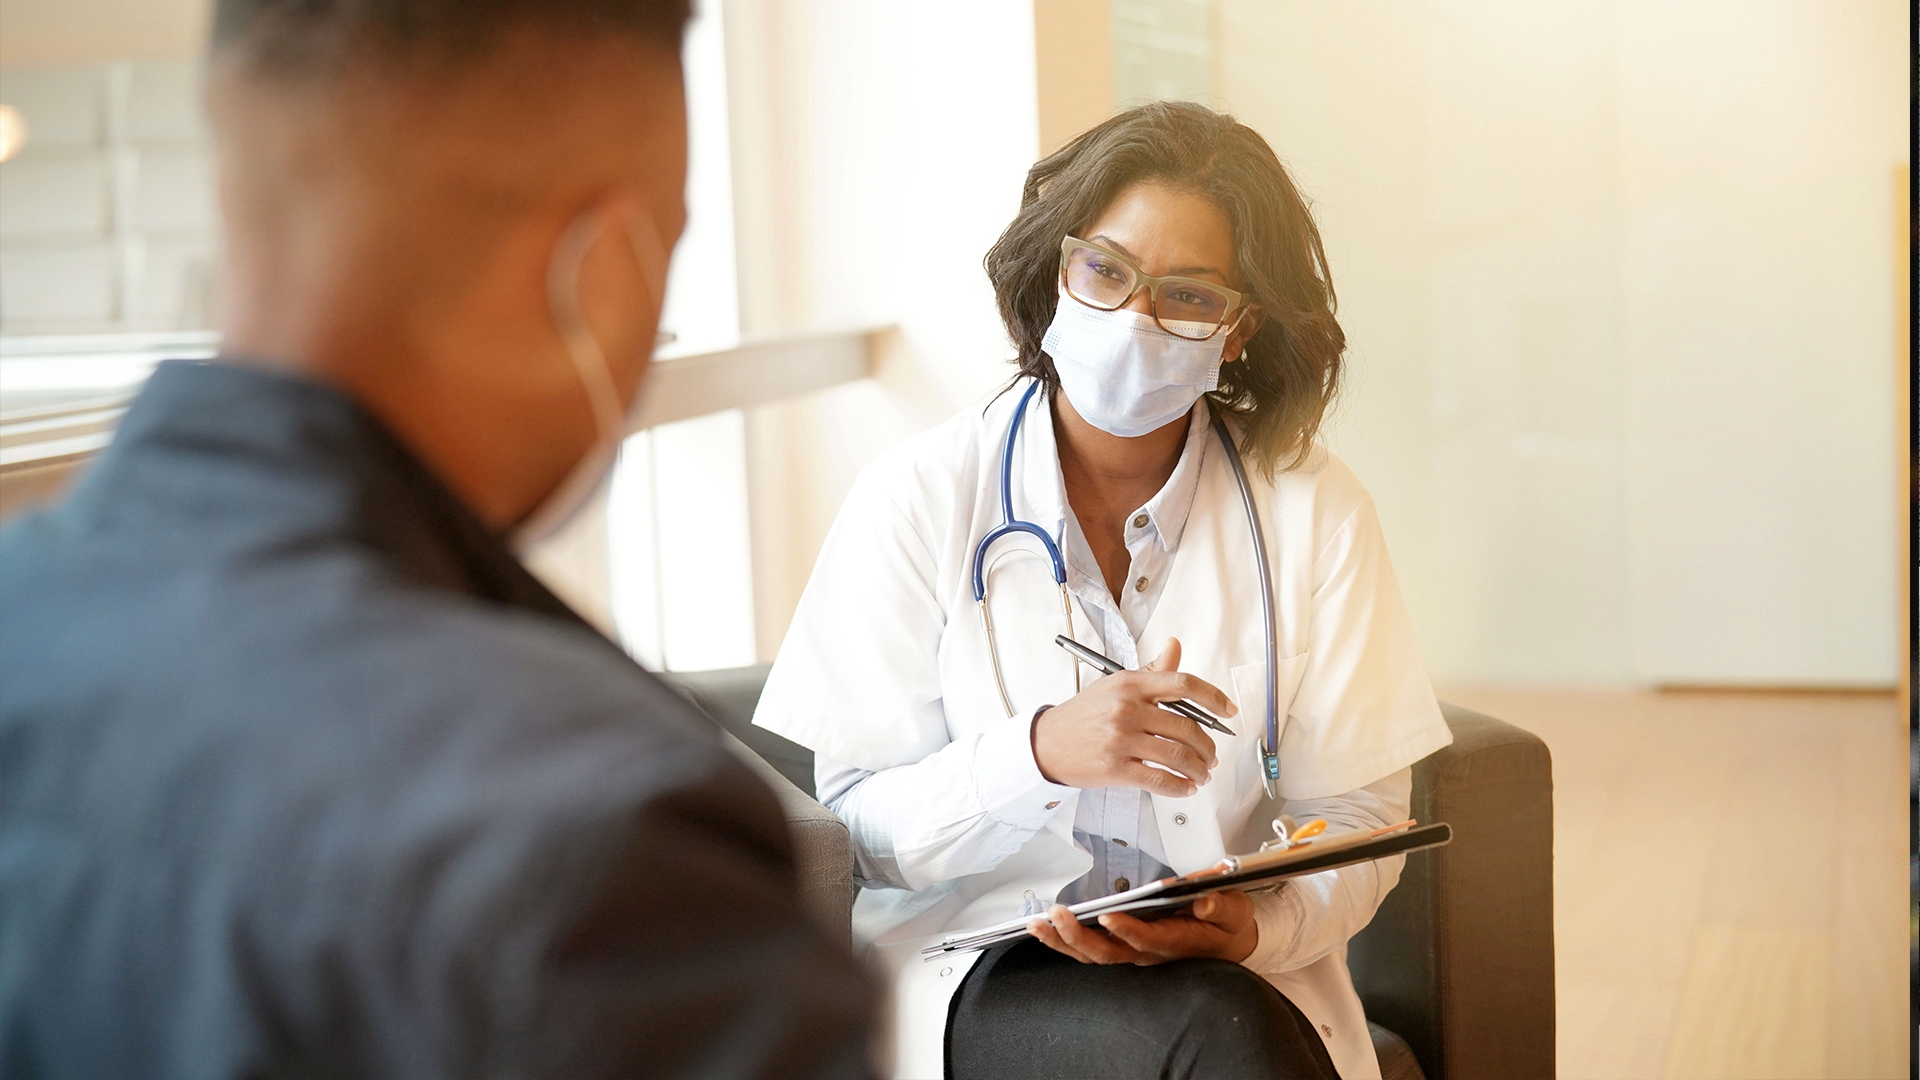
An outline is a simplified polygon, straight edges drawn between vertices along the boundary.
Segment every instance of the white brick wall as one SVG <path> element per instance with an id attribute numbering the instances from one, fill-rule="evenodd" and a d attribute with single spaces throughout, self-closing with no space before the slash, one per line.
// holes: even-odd
<path id="1" fill-rule="evenodd" d="M 59 147 L 35 148 L 0 166 L 0 241 L 87 242 L 105 237 L 111 229 L 112 175 L 111 157 L 95 149 Z"/>
<path id="2" fill-rule="evenodd" d="M 132 228 L 155 239 L 211 236 L 216 226 L 216 210 L 213 197 L 214 183 L 211 153 L 201 145 L 184 147 L 146 150 L 138 153 L 132 203 Z"/>
<path id="3" fill-rule="evenodd" d="M 15 327 L 54 326 L 81 332 L 86 328 L 113 329 L 120 309 L 119 252 L 105 243 L 69 244 L 40 248 L 12 249 L 0 244 L 0 313 L 27 313 L 24 318 L 0 320 L 0 327 L 12 332 Z"/>
<path id="4" fill-rule="evenodd" d="M 19 109 L 28 126 L 27 142 L 17 157 L 0 165 L 0 335 L 206 329 L 212 324 L 218 243 L 212 159 L 202 117 L 200 68 L 196 61 L 166 61 L 0 70 L 0 101 Z"/>

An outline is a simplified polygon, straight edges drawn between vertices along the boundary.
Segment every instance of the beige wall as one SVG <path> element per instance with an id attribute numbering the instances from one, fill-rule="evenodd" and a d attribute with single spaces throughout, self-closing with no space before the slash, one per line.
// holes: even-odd
<path id="1" fill-rule="evenodd" d="M 1897 518 L 1888 448 L 1899 444 L 1885 365 L 1893 345 L 1887 176 L 1904 157 L 1904 9 L 1888 0 L 1720 0 L 1596 3 L 1215 0 L 1214 98 L 1267 135 L 1317 201 L 1353 346 L 1350 383 L 1329 435 L 1373 489 L 1436 677 L 1580 682 L 1891 685 L 1897 669 Z M 737 0 L 729 7 L 744 327 L 748 330 L 895 321 L 904 328 L 879 380 L 752 416 L 749 427 L 760 655 L 771 655 L 851 476 L 882 447 L 940 420 L 998 383 L 1007 354 L 978 259 L 1014 210 L 1023 170 L 1039 152 L 1105 115 L 1084 89 L 1112 75 L 1091 61 L 1111 39 L 1098 2 L 985 4 L 958 15 L 932 6 Z M 936 297 L 898 273 L 897 242 L 932 232 L 914 265 L 953 282 Z"/>
<path id="2" fill-rule="evenodd" d="M 0 65 L 38 66 L 127 60 L 182 59 L 196 56 L 202 51 L 211 5 L 210 0 L 5 0 L 0 5 Z"/>
<path id="3" fill-rule="evenodd" d="M 1906 9 L 1891 0 L 1609 0 L 1597 3 L 1213 0 L 1213 97 L 1267 135 L 1317 201 L 1353 346 L 1351 377 L 1330 437 L 1375 492 L 1434 674 L 1449 679 L 1890 685 L 1897 668 L 1895 457 L 1901 438 L 1885 363 L 1894 350 L 1888 176 L 1905 159 Z M 752 414 L 746 421 L 757 654 L 772 655 L 851 477 L 880 450 L 980 399 L 1008 375 L 1006 345 L 979 260 L 1015 209 L 1024 172 L 1039 153 L 1106 115 L 1097 90 L 1113 80 L 1106 0 L 1000 0 L 961 7 L 866 0 L 726 0 L 741 328 L 747 333 L 889 322 L 900 327 L 876 379 Z M 205 2 L 115 5 L 113 0 L 6 0 L 0 62 L 17 64 L 193 52 Z"/>
<path id="4" fill-rule="evenodd" d="M 1597 682 L 1888 685 L 1897 673 L 1897 527 L 1888 448 L 1899 444 L 1885 365 L 1894 344 L 1886 177 L 1904 157 L 1904 9 L 1886 0 L 1564 4 L 1216 1 L 1216 99 L 1267 135 L 1318 203 L 1353 345 L 1351 380 L 1329 435 L 1375 491 L 1433 670 L 1438 677 Z M 882 447 L 945 416 L 1002 378 L 1005 350 L 977 261 L 1013 209 L 1022 171 L 1036 153 L 1104 115 L 1082 89 L 1099 81 L 1100 3 L 989 5 L 961 17 L 917 7 L 738 0 L 729 17 L 744 27 L 761 128 L 734 115 L 740 198 L 744 321 L 749 329 L 897 319 L 906 329 L 881 380 L 752 418 L 761 655 L 770 655 L 851 474 Z M 929 223 L 943 236 L 920 265 L 948 268 L 957 288 L 935 300 L 906 287 L 883 253 Z"/>
<path id="5" fill-rule="evenodd" d="M 1033 5 L 1039 152 L 1049 154 L 1076 135 L 1107 119 L 1115 109 L 1114 50 L 1110 28 L 1111 12 L 1108 0 L 1044 0 Z"/>
<path id="6" fill-rule="evenodd" d="M 1038 150 L 1032 8 L 1023 0 L 1002 0 L 962 5 L 897 3 L 885 0 L 727 0 L 742 331 L 881 324 L 901 327 L 875 378 L 786 405 L 752 411 L 747 422 L 758 651 L 766 659 L 776 650 L 821 543 L 855 474 L 881 450 L 981 399 L 1011 375 L 1011 351 L 996 316 L 981 258 L 1017 209 L 1021 183 Z"/>
<path id="7" fill-rule="evenodd" d="M 1891 685 L 1896 675 L 1896 519 L 1888 448 L 1898 444 L 1887 374 L 1894 285 L 1885 260 L 1890 170 L 1905 158 L 1905 6 L 1887 0 L 1538 3 L 1510 0 L 1446 3 L 1219 0 L 1218 85 L 1225 104 L 1266 135 L 1316 200 L 1352 345 L 1352 379 L 1330 437 L 1375 492 L 1431 665 L 1438 677 L 1612 682 Z"/>

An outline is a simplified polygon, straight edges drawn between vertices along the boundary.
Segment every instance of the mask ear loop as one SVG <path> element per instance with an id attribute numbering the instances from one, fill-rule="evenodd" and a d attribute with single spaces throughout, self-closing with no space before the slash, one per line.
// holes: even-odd
<path id="1" fill-rule="evenodd" d="M 637 263 L 647 284 L 649 298 L 655 308 L 656 341 L 659 319 L 664 313 L 664 302 L 667 283 L 665 279 L 670 257 L 660 236 L 657 223 L 651 213 L 641 213 L 645 226 L 643 231 L 630 223 L 626 231 Z"/>
<path id="2" fill-rule="evenodd" d="M 1231 337 L 1237 330 L 1240 324 L 1256 309 L 1257 305 L 1250 303 L 1243 306 L 1231 325 L 1225 327 L 1226 336 Z M 1237 359 L 1244 361 L 1248 358 L 1247 348 L 1244 343 Z"/>
<path id="3" fill-rule="evenodd" d="M 588 326 L 579 302 L 578 285 L 579 273 L 587 252 L 603 230 L 596 212 L 588 209 L 575 218 L 556 244 L 549 266 L 548 291 L 550 314 L 588 398 L 602 440 L 616 440 L 623 435 L 623 415 L 607 358 Z"/>
<path id="4" fill-rule="evenodd" d="M 513 545 L 521 550 L 559 530 L 602 483 L 629 425 L 605 353 L 589 329 L 578 298 L 578 276 L 586 254 L 604 229 L 592 209 L 582 212 L 559 237 L 549 263 L 548 282 L 549 315 L 567 351 L 594 414 L 598 437 L 561 483 L 513 529 Z M 629 242 L 648 287 L 648 295 L 658 313 L 663 302 L 664 273 L 655 267 L 665 263 L 665 252 L 656 225 L 649 214 L 645 232 L 629 227 Z"/>
<path id="5" fill-rule="evenodd" d="M 557 243 L 549 266 L 548 285 L 550 313 L 590 401 L 602 439 L 617 441 L 626 434 L 625 414 L 606 354 L 591 332 L 580 305 L 578 279 L 586 254 L 604 229 L 594 209 L 581 212 Z M 664 304 L 664 272 L 667 256 L 652 215 L 643 213 L 644 228 L 631 224 L 626 228 L 629 244 L 645 282 L 649 301 L 654 305 L 657 321 Z"/>

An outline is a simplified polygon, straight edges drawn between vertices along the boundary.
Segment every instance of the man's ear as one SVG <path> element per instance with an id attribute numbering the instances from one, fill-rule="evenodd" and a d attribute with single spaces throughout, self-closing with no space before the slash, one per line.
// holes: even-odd
<path id="1" fill-rule="evenodd" d="M 642 198 L 621 199 L 611 208 L 617 217 L 622 232 L 631 246 L 633 255 L 646 283 L 649 298 L 656 312 L 664 308 L 668 272 L 673 248 L 679 237 L 678 230 L 670 237 L 665 233 L 658 215 Z"/>
<path id="2" fill-rule="evenodd" d="M 643 201 L 631 192 L 605 196 L 590 211 L 599 227 L 580 262 L 578 296 L 586 321 L 593 330 L 623 401 L 630 400 L 647 368 L 664 303 L 664 290 L 670 250 L 660 236 L 658 224 Z"/>
<path id="3" fill-rule="evenodd" d="M 1264 311 L 1257 305 L 1248 305 L 1233 323 L 1223 347 L 1223 363 L 1240 359 L 1247 343 L 1264 322 Z"/>

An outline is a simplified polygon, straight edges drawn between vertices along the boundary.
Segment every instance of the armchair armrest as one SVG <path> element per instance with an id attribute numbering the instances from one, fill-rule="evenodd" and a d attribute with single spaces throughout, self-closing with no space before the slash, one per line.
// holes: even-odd
<path id="1" fill-rule="evenodd" d="M 661 678 L 697 704 L 721 728 L 731 749 L 761 776 L 780 801 L 794 844 L 801 901 L 835 939 L 851 948 L 851 909 L 855 893 L 850 833 L 844 822 L 812 797 L 813 753 L 766 730 L 752 727 L 751 719 L 770 666 L 759 666 L 698 672 L 663 673 Z"/>
<path id="2" fill-rule="evenodd" d="M 851 949 L 851 910 L 854 897 L 852 854 L 849 829 L 841 819 L 795 785 L 732 734 L 722 734 L 735 753 L 759 774 L 777 797 L 793 839 L 801 900 L 812 916 L 842 945 Z"/>

